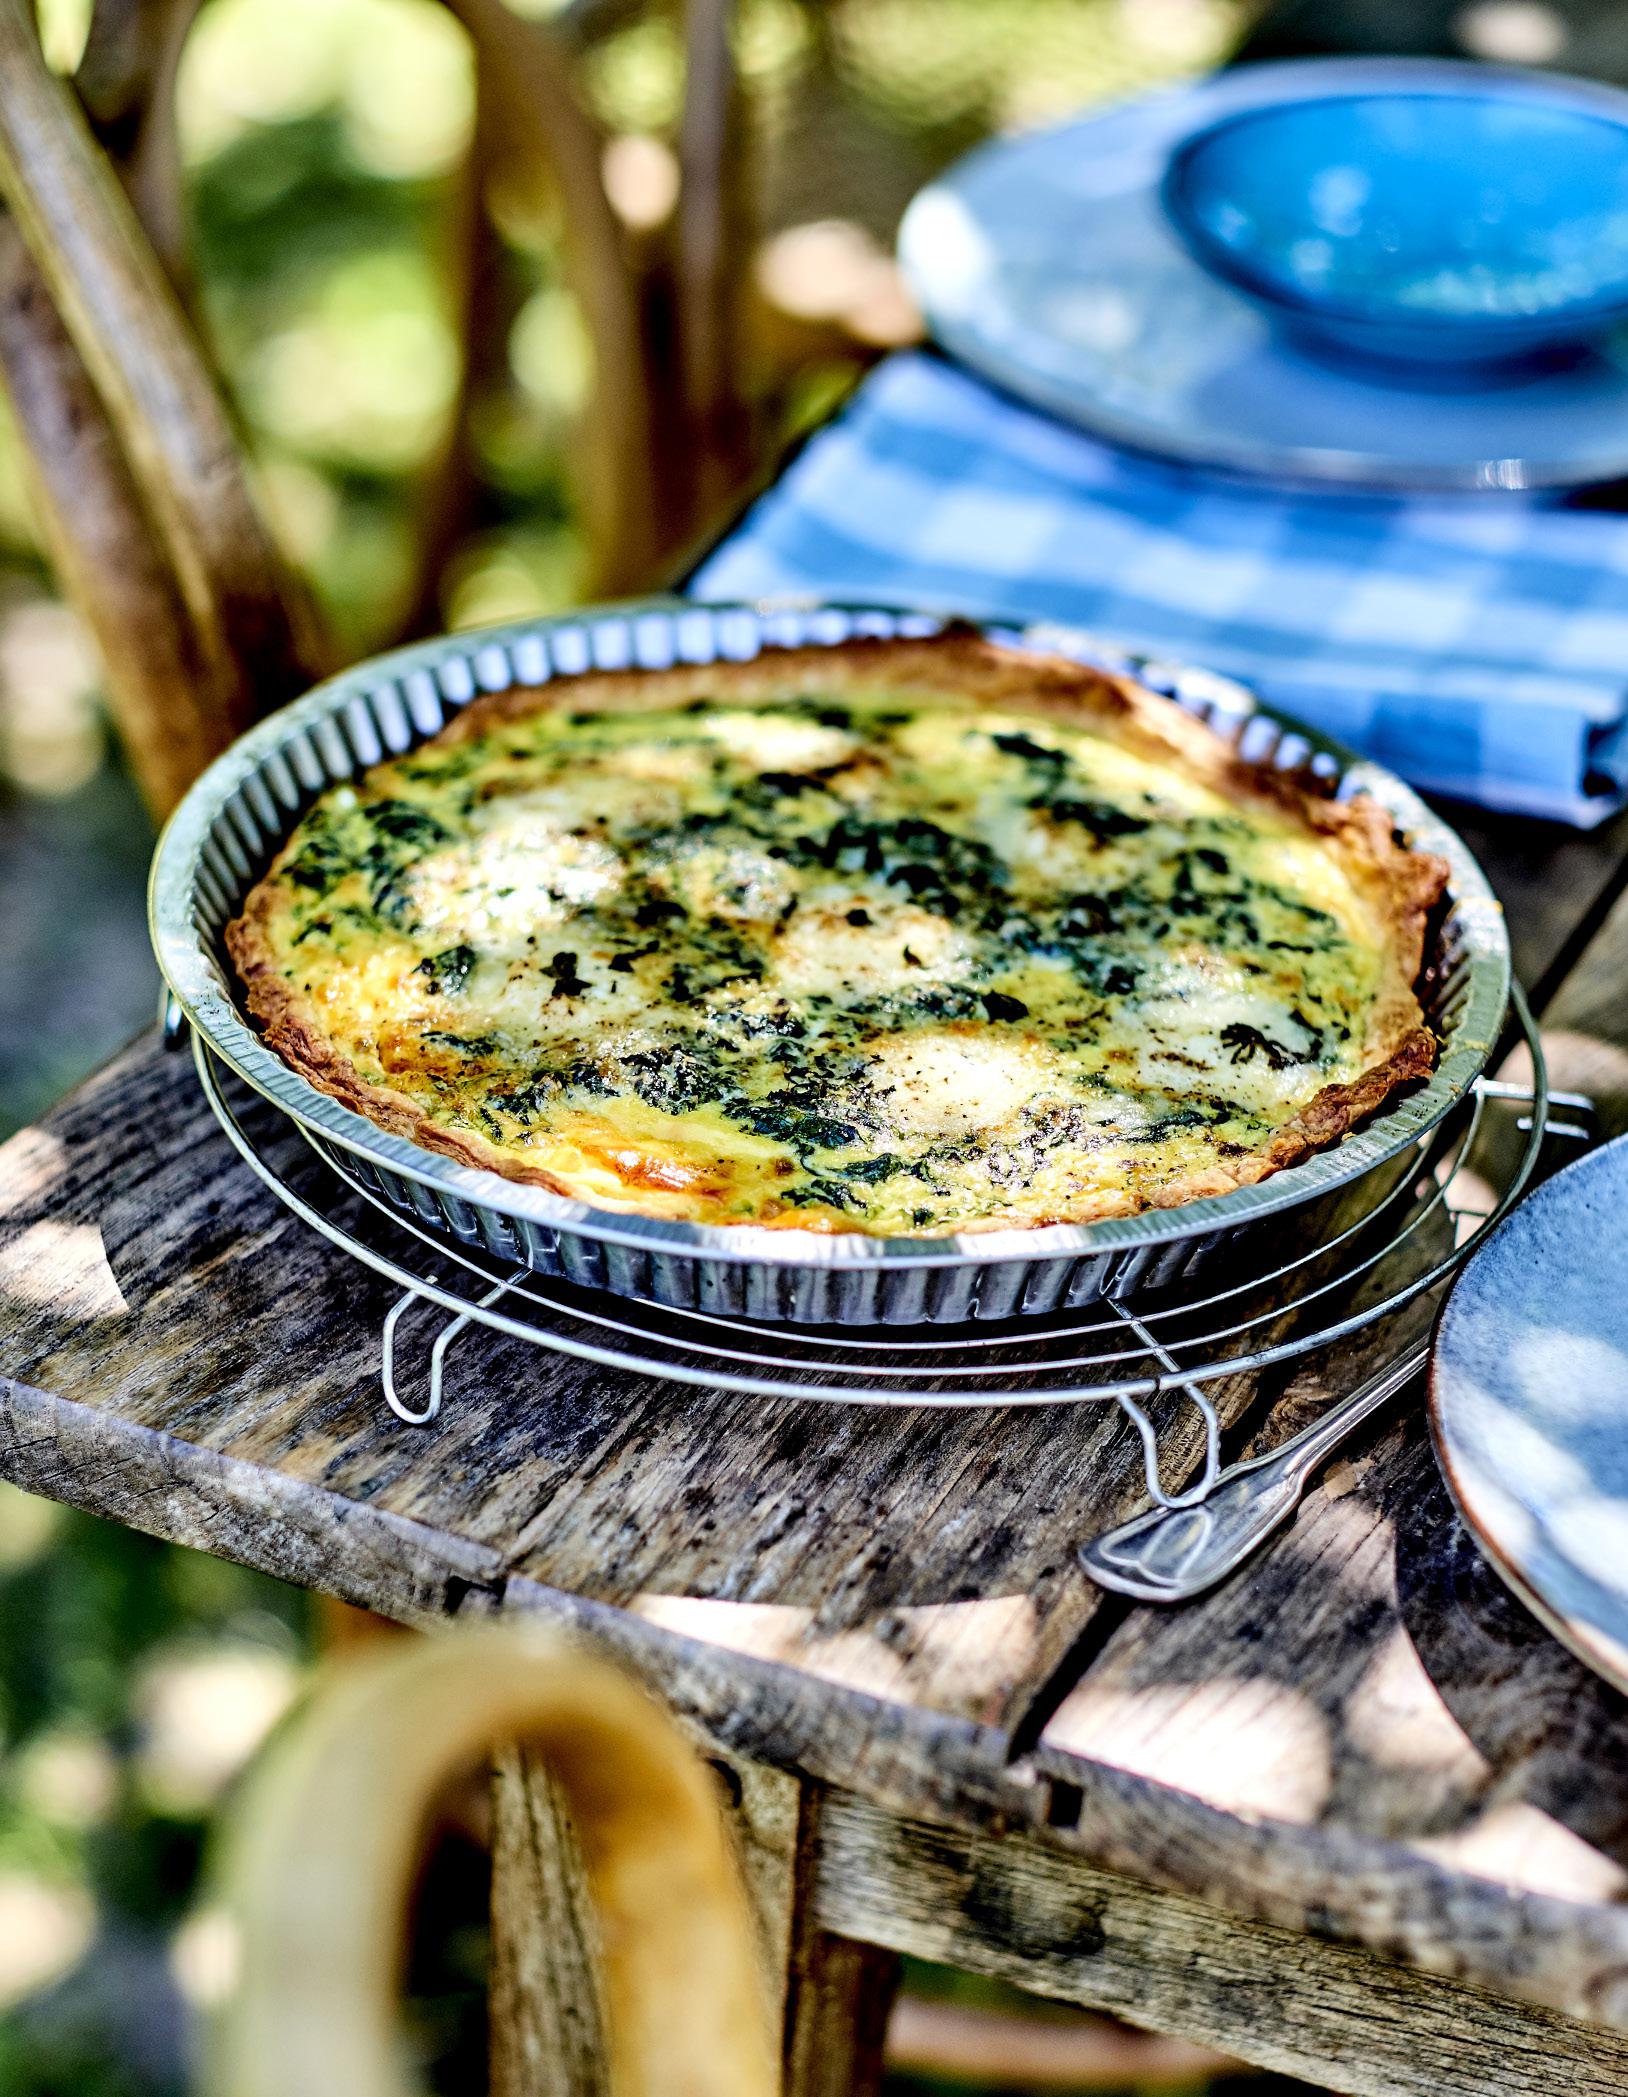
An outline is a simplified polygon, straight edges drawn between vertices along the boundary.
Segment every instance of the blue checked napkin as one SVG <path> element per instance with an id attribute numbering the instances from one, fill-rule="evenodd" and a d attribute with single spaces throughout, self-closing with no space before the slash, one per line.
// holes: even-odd
<path id="1" fill-rule="evenodd" d="M 692 594 L 715 599 L 814 594 L 1077 624 L 1129 649 L 1181 658 L 1242 678 L 1273 703 L 1356 747 L 1421 786 L 1484 804 L 1592 827 L 1628 798 L 1628 517 L 1566 509 L 1537 497 L 1401 500 L 1260 493 L 1129 456 L 1012 401 L 935 356 L 904 352 L 877 369 L 691 581 Z"/>

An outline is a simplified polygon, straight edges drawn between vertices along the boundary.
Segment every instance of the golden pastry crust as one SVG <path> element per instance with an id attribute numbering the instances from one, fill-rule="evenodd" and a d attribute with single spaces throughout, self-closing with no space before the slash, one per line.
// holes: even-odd
<path id="1" fill-rule="evenodd" d="M 1299 837 L 1332 862 L 1372 938 L 1371 981 L 1345 1068 L 1252 1142 L 1181 1162 L 1156 1183 L 1095 1184 L 1060 1194 L 1056 1173 L 1029 1198 L 1009 1184 L 985 1214 L 936 1215 L 912 1227 L 847 1213 L 835 1199 L 776 1197 L 772 1181 L 746 1198 L 740 1179 L 668 1142 L 666 1126 L 642 1135 L 599 1125 L 588 1107 L 574 1112 L 568 1167 L 517 1154 L 518 1141 L 494 1141 L 466 1117 L 456 1126 L 418 1080 L 435 1058 L 419 1036 L 395 1053 L 410 1082 L 391 1082 L 391 1071 L 364 1072 L 311 987 L 291 972 L 288 923 L 298 896 L 288 872 L 305 829 L 302 824 L 227 930 L 227 944 L 266 1040 L 310 1082 L 393 1133 L 450 1158 L 607 1208 L 711 1222 L 923 1235 L 1096 1219 L 1177 1205 L 1257 1181 L 1334 1144 L 1405 1084 L 1428 1075 L 1438 1050 L 1415 995 L 1431 915 L 1446 888 L 1446 864 L 1399 841 L 1386 812 L 1369 798 L 1327 799 L 1306 781 L 1242 760 L 1224 739 L 1171 701 L 1126 680 L 1066 661 L 1003 648 L 961 629 L 925 641 L 855 641 L 833 648 L 770 652 L 748 663 L 596 674 L 477 698 L 413 758 L 479 744 L 552 712 L 580 718 L 664 714 L 697 705 L 758 708 L 812 692 L 823 700 L 900 695 L 902 704 L 952 702 L 971 718 L 1027 719 L 1100 738 L 1133 759 L 1218 798 L 1240 817 Z M 938 1031 L 964 1043 L 991 1032 L 989 1022 L 961 1017 Z M 356 783 L 362 792 L 395 768 L 387 764 Z M 792 1174 L 778 1159 L 752 1171 Z"/>

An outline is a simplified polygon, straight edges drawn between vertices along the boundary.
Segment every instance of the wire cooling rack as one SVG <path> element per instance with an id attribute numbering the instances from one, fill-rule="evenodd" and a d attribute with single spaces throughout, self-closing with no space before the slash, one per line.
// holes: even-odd
<path id="1" fill-rule="evenodd" d="M 1532 1056 L 1530 1088 L 1483 1079 L 1419 1149 L 1415 1167 L 1377 1211 L 1266 1271 L 1067 1312 L 945 1327 L 809 1327 L 682 1310 L 590 1290 L 506 1263 L 404 1217 L 326 1153 L 319 1157 L 294 1122 L 219 1063 L 196 1036 L 193 1055 L 209 1103 L 237 1152 L 278 1198 L 327 1239 L 403 1289 L 383 1327 L 381 1373 L 386 1402 L 405 1423 L 423 1427 L 441 1411 L 449 1349 L 471 1322 L 579 1359 L 675 1382 L 762 1396 L 897 1407 L 998 1407 L 1117 1402 L 1140 1436 L 1149 1492 L 1160 1506 L 1187 1506 L 1208 1493 L 1219 1472 L 1221 1423 L 1209 1386 L 1297 1359 L 1392 1318 L 1441 1287 L 1525 1188 L 1547 1135 L 1586 1139 L 1584 1099 L 1549 1095 L 1540 1044 L 1523 1003 L 1515 1014 Z M 1184 1492 L 1168 1493 L 1160 1479 L 1159 1440 L 1171 1399 L 1197 1408 L 1206 1444 L 1201 1474 Z M 415 1405 L 404 1396 L 397 1354 L 405 1313 L 425 1302 L 451 1314 L 430 1348 L 425 1397 Z"/>

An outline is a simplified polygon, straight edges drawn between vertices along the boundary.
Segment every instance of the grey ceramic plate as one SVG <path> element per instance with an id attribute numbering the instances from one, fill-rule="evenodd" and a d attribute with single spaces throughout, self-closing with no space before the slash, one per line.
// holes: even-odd
<path id="1" fill-rule="evenodd" d="M 1431 389 L 1327 363 L 1286 346 L 1256 303 L 1204 270 L 1179 242 L 1162 209 L 1159 190 L 1173 145 L 1220 117 L 1306 95 L 1405 85 L 1445 93 L 1498 89 L 1529 96 L 1530 77 L 1464 63 L 1395 59 L 1310 60 L 1252 67 L 977 150 L 920 193 L 899 229 L 900 264 L 936 336 L 954 355 L 1014 392 L 1116 443 L 1215 471 L 1353 491 L 1428 492 L 1569 487 L 1628 472 L 1628 329 L 1575 362 L 1461 390 Z M 1548 75 L 1544 88 L 1578 106 L 1623 107 L 1620 92 Z"/>
<path id="2" fill-rule="evenodd" d="M 1454 1498 L 1494 1566 L 1550 1629 L 1602 1675 L 1628 1690 L 1628 1229 L 1628 1137 L 1583 1158 L 1538 1188 L 1473 1257 L 1448 1298 L 1438 1329 L 1431 1375 L 1431 1411 L 1438 1452 Z"/>

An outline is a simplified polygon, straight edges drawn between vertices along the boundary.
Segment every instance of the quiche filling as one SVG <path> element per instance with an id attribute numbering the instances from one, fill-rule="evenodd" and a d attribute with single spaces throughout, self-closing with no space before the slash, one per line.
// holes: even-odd
<path id="1" fill-rule="evenodd" d="M 656 690 L 647 704 L 573 705 L 569 688 L 480 703 L 435 741 L 324 796 L 301 821 L 229 938 L 273 1042 L 321 1085 L 435 1148 L 606 1206 L 702 1221 L 909 1235 L 1135 1212 L 1259 1177 L 1319 1142 L 1314 1104 L 1352 1097 L 1387 1053 L 1414 1076 L 1434 1051 L 1410 992 L 1418 954 L 1398 956 L 1396 881 L 1320 834 L 1291 799 L 1249 795 L 1152 738 L 1111 733 L 1112 723 L 933 683 L 919 671 L 907 681 L 879 675 L 771 688 Z M 1411 901 L 1441 877 L 1412 874 Z"/>

